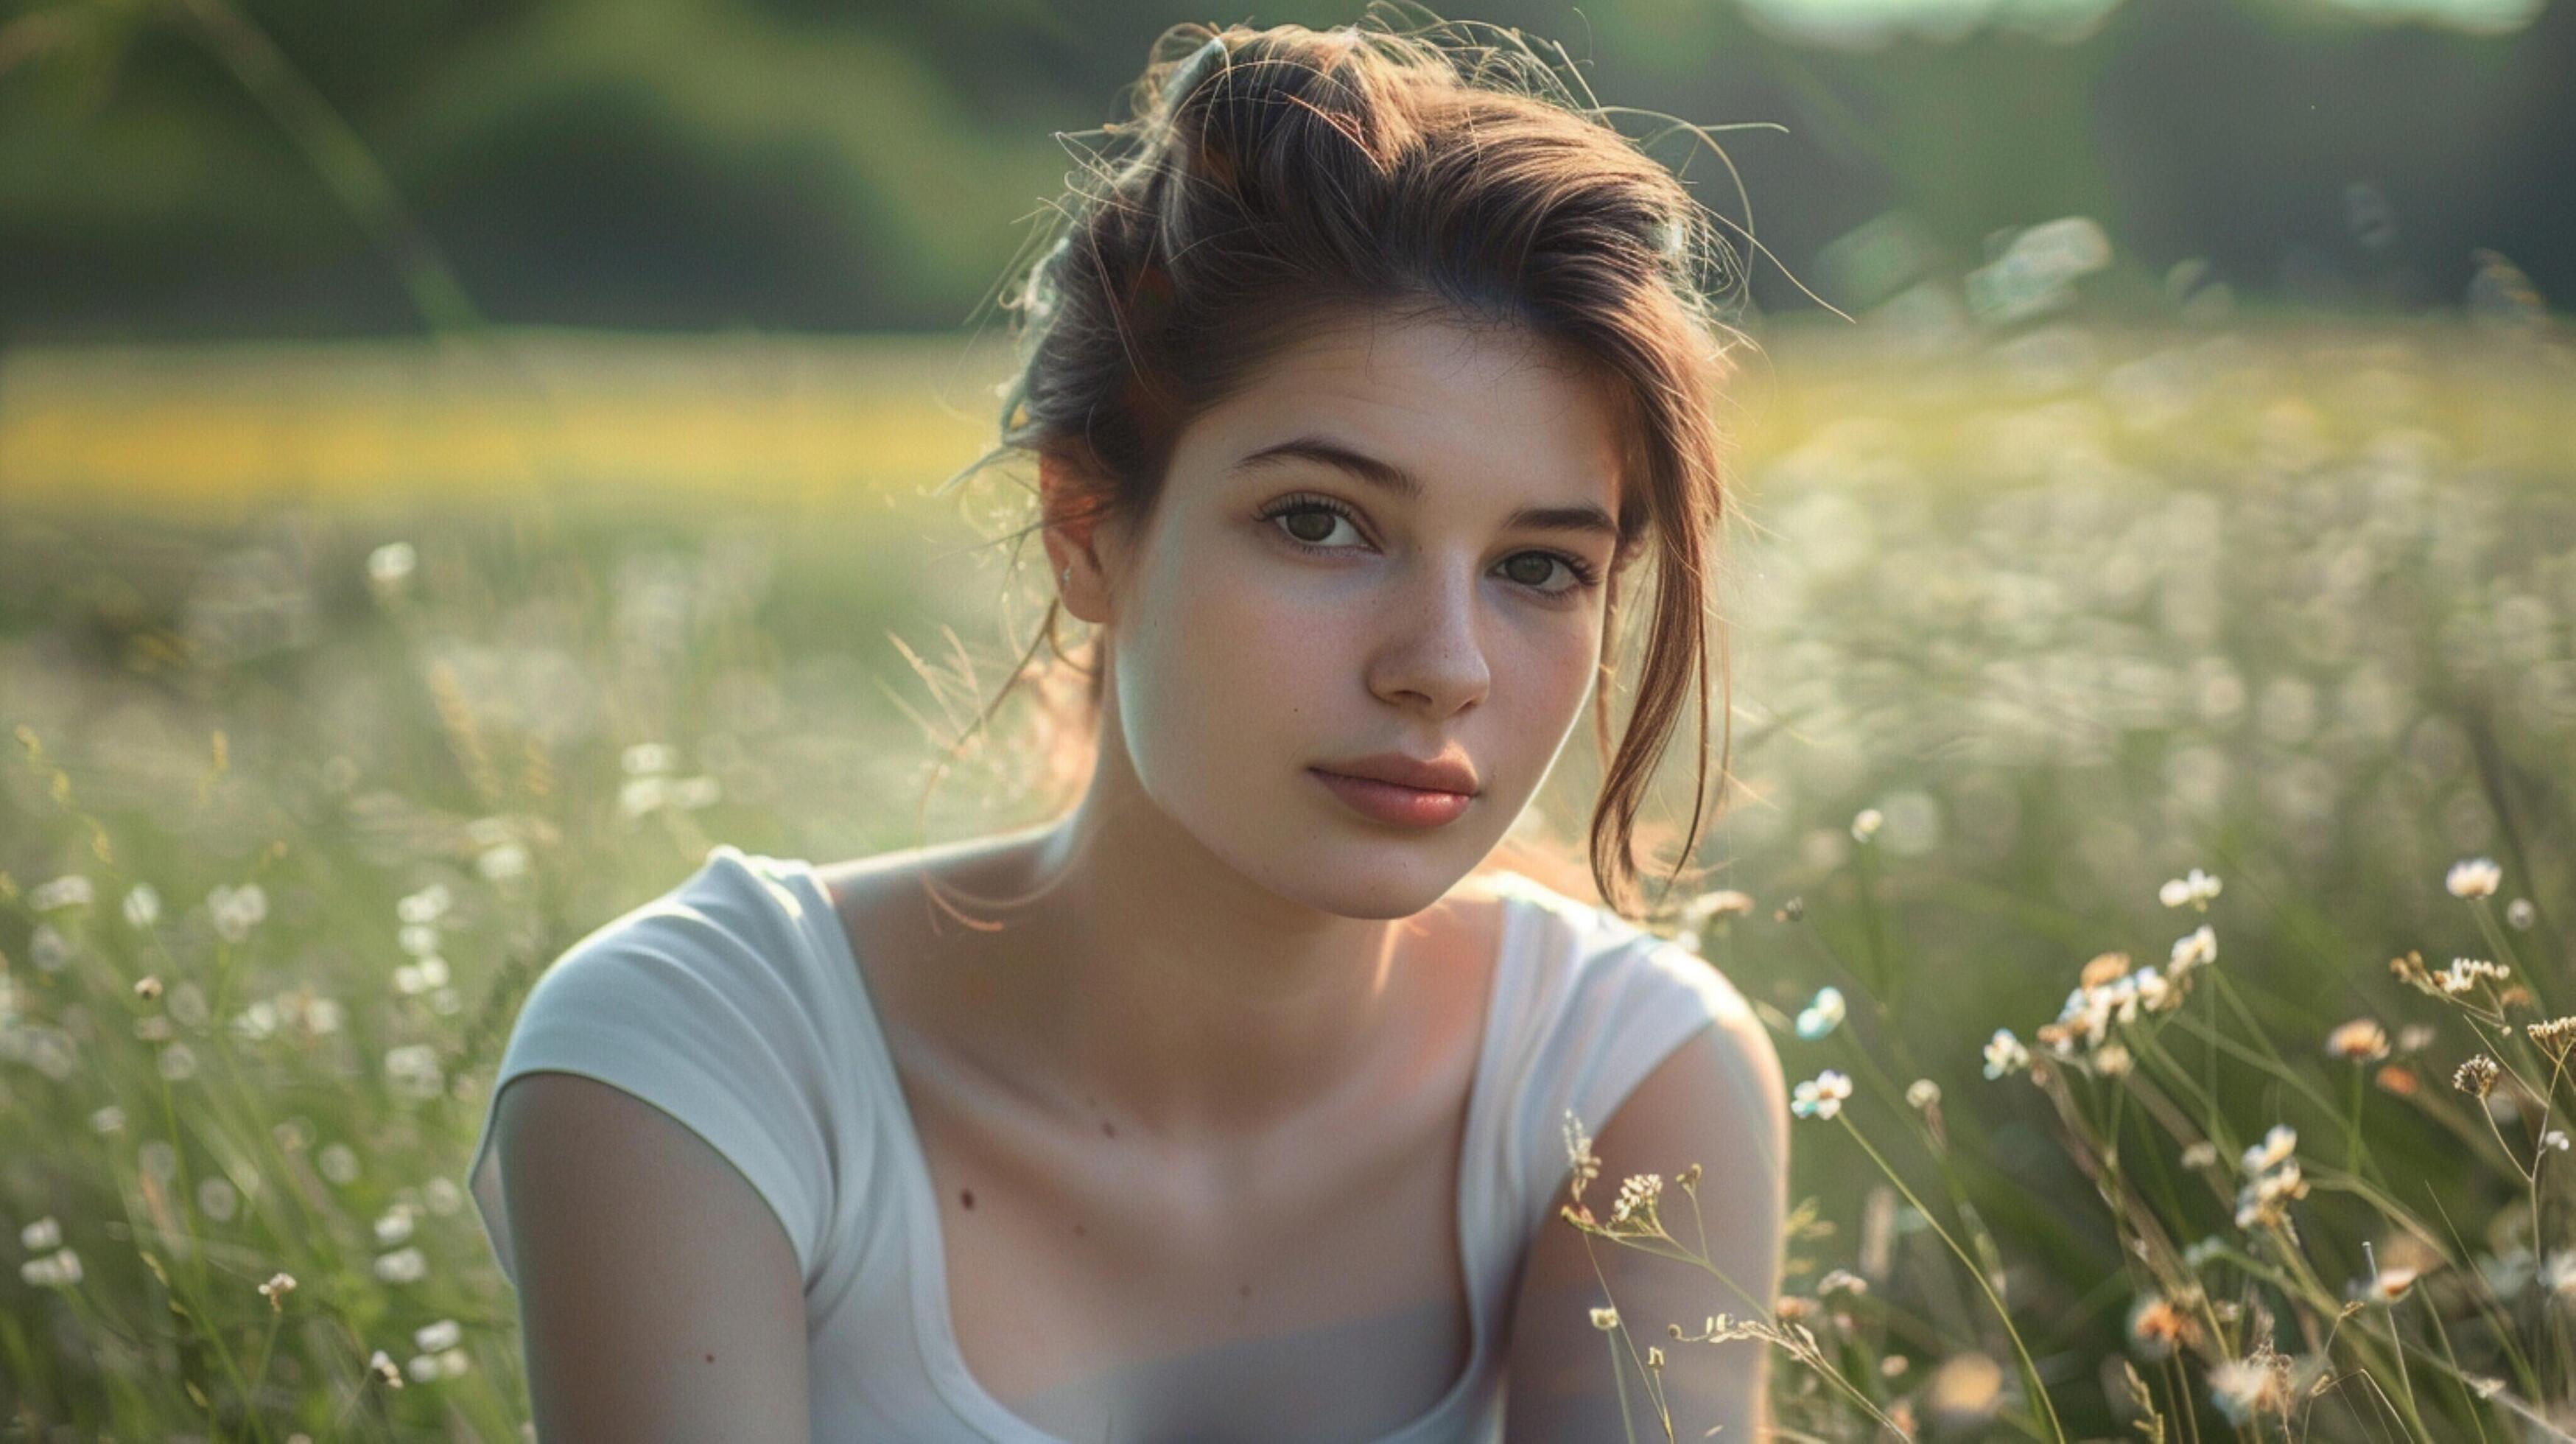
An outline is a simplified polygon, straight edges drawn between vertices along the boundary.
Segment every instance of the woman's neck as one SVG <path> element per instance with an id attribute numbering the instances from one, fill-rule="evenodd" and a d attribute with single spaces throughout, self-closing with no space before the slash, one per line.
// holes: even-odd
<path id="1" fill-rule="evenodd" d="M 982 1071 L 1077 1115 L 1123 1118 L 1147 1134 L 1178 1142 L 1221 1142 L 1269 1132 L 1378 1080 L 1441 1026 L 1441 1002 L 1473 997 L 1482 972 L 1455 919 L 1455 894 L 1407 918 L 1353 918 L 1307 908 L 1228 867 L 1144 806 L 1101 807 L 1096 795 L 1062 821 L 920 863 L 933 892 L 951 894 L 974 928 L 942 910 L 935 921 L 944 1041 Z"/>

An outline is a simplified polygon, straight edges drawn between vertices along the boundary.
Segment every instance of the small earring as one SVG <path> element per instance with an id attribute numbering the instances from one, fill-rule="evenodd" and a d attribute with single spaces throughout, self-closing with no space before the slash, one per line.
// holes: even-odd
<path id="1" fill-rule="evenodd" d="M 1069 565 L 1060 571 L 1060 582 L 1065 585 L 1069 586 L 1070 580 L 1070 568 Z"/>

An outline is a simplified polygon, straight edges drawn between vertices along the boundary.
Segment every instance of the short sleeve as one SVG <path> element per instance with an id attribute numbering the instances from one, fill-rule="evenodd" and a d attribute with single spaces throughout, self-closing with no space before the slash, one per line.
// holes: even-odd
<path id="1" fill-rule="evenodd" d="M 1586 1056 L 1576 1061 L 1566 1103 L 1590 1134 L 1597 1135 L 1637 1086 L 1686 1041 L 1717 1025 L 1749 1018 L 1751 1008 L 1738 989 L 1710 962 L 1674 942 L 1643 934 L 1635 942 L 1596 962 L 1594 982 L 1599 994 L 1592 1025 L 1582 1032 L 1589 1040 Z"/>
<path id="2" fill-rule="evenodd" d="M 1516 1053 L 1507 1142 L 1509 1184 L 1521 1201 L 1524 1230 L 1536 1230 L 1551 1215 L 1571 1163 L 1564 1135 L 1569 1112 L 1584 1133 L 1595 1138 L 1637 1087 L 1686 1041 L 1717 1025 L 1749 1023 L 1753 1015 L 1743 995 L 1715 966 L 1690 950 L 1594 908 L 1557 899 L 1550 907 L 1551 925 L 1542 940 Z"/>
<path id="3" fill-rule="evenodd" d="M 816 1280 L 835 1200 L 833 1090 L 815 1009 L 829 1002 L 816 990 L 809 941 L 795 919 L 781 919 L 738 853 L 726 848 L 683 887 L 583 938 L 540 975 L 524 1001 L 490 1088 L 467 1182 L 499 1265 L 515 1285 L 519 1279 L 492 1130 L 503 1087 L 529 1071 L 562 1071 L 605 1082 L 659 1109 L 700 1136 L 750 1182 L 780 1220 L 808 1287 Z"/>

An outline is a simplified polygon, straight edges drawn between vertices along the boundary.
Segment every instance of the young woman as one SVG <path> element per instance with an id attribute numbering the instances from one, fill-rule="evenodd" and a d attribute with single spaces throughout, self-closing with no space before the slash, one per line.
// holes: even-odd
<path id="1" fill-rule="evenodd" d="M 1082 659 L 1091 772 L 1071 813 L 1037 829 L 820 866 L 719 846 L 686 882 L 576 943 L 531 990 L 499 1069 L 470 1181 L 498 1257 L 518 1288 L 538 1435 L 550 1440 L 1114 1441 L 1155 1440 L 1589 1441 L 1623 1439 L 1615 1347 L 1640 1435 L 1663 1435 L 1634 1364 L 1651 1345 L 1676 1431 L 1762 1438 L 1760 1346 L 1677 1342 L 1716 1312 L 1766 1315 L 1778 1281 L 1787 1117 L 1778 1060 L 1737 990 L 1700 959 L 1638 925 L 1630 831 L 1649 771 L 1695 685 L 1706 780 L 1706 585 L 1722 491 L 1710 406 L 1727 350 L 1692 275 L 1714 238 L 1684 187 L 1596 117 L 1544 92 L 1526 50 L 1441 45 L 1422 32 L 1180 27 L 1145 74 L 1129 157 L 1079 194 L 1020 298 L 1027 339 L 997 448 L 1033 454 L 1056 601 L 1094 631 Z M 1643 660 L 1591 833 L 1596 903 L 1493 862 L 1590 700 L 1605 749 L 1620 586 L 1650 552 L 1656 581 Z M 1569 1114 L 1607 1179 L 1703 1165 L 1697 1221 L 1671 1188 L 1664 1215 L 1725 1277 L 1586 1237 L 1569 1222 Z M 1604 1334 L 1593 1311 L 1616 1300 L 1625 1331 Z"/>

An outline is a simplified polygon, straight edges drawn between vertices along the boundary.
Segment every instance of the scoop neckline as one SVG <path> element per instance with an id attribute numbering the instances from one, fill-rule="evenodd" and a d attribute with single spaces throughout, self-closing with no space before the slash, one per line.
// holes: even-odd
<path id="1" fill-rule="evenodd" d="M 812 917 L 825 937 L 826 952 L 855 984 L 879 1084 L 896 1103 L 905 1189 L 928 1225 L 911 1232 L 910 1290 L 917 1337 L 931 1378 L 946 1402 L 996 1444 L 1073 1444 L 1045 1431 L 1010 1410 L 971 1373 L 956 1334 L 946 1266 L 945 1231 L 928 1172 L 925 1149 L 854 944 L 826 886 L 809 859 L 780 859 L 819 905 Z M 1452 1207 L 1455 1251 L 1468 1301 L 1470 1345 L 1461 1373 L 1425 1411 L 1373 1440 L 1373 1444 L 1406 1444 L 1459 1406 L 1486 1370 L 1489 1339 L 1481 1270 L 1471 1253 L 1467 1213 L 1474 1156 L 1485 1142 L 1490 1085 L 1502 1015 L 1501 1001 L 1516 981 L 1533 903 L 1516 890 L 1494 889 L 1501 909 L 1496 958 L 1491 972 L 1458 1160 Z"/>

